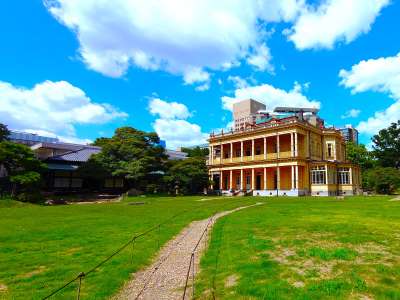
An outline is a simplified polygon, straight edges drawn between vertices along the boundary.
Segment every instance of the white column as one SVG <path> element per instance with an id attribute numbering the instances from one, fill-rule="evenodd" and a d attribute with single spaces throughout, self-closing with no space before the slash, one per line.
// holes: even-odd
<path id="1" fill-rule="evenodd" d="M 254 152 L 255 148 L 254 150 L 255 145 L 255 141 L 256 140 L 252 139 L 252 151 L 251 149 L 252 153 L 252 160 L 254 160 L 254 154 L 255 150 Z"/>
<path id="2" fill-rule="evenodd" d="M 242 190 L 246 189 L 244 187 L 243 169 L 241 169 L 240 172 L 240 178 L 241 190 Z"/>
<path id="3" fill-rule="evenodd" d="M 280 152 L 280 139 L 278 134 L 277 136 L 277 158 L 281 157 L 280 156 L 279 154 Z"/>
<path id="4" fill-rule="evenodd" d="M 298 135 L 296 131 L 294 134 L 294 156 L 297 157 L 298 155 Z"/>
<path id="5" fill-rule="evenodd" d="M 233 162 L 233 143 L 230 143 L 230 161 Z"/>
<path id="6" fill-rule="evenodd" d="M 326 173 L 326 184 L 329 184 L 328 171 L 328 165 L 325 165 Z"/>
<path id="7" fill-rule="evenodd" d="M 251 185 L 251 189 L 254 190 L 255 188 L 255 170 L 256 169 L 252 168 L 252 172 Z"/>
<path id="8" fill-rule="evenodd" d="M 299 174 L 298 165 L 296 165 L 295 168 L 295 188 L 298 189 L 299 189 Z"/>
<path id="9" fill-rule="evenodd" d="M 243 150 L 243 141 L 239 142 L 241 143 L 241 155 L 240 160 L 242 163 L 243 159 L 243 153 L 244 155 Z"/>
<path id="10" fill-rule="evenodd" d="M 291 149 L 290 147 L 291 151 L 291 157 L 295 156 L 294 155 L 294 142 L 293 133 L 290 133 L 291 143 Z"/>
<path id="11" fill-rule="evenodd" d="M 353 178 L 352 174 L 353 176 L 352 172 L 352 168 L 350 166 L 349 171 L 349 176 L 350 184 L 353 184 L 353 179 L 352 176 Z"/>
<path id="12" fill-rule="evenodd" d="M 277 170 L 277 189 L 280 190 L 280 168 L 278 165 Z"/>
<path id="13" fill-rule="evenodd" d="M 295 174 L 294 167 L 292 164 L 291 169 L 291 189 L 295 189 Z"/>
<path id="14" fill-rule="evenodd" d="M 266 137 L 264 137 L 264 158 L 266 161 L 267 157 L 267 150 Z"/>
<path id="15" fill-rule="evenodd" d="M 264 181 L 263 179 L 264 183 L 264 190 L 267 190 L 267 170 L 268 169 L 264 168 L 264 179 L 263 177 Z"/>
<path id="16" fill-rule="evenodd" d="M 233 189 L 233 170 L 230 170 L 230 180 L 229 184 L 230 182 L 230 187 L 229 188 L 230 190 Z"/>

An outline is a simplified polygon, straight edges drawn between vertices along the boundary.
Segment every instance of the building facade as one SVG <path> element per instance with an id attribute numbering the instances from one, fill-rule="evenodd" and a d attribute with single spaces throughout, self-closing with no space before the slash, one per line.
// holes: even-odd
<path id="1" fill-rule="evenodd" d="M 234 131 L 244 130 L 247 127 L 255 124 L 258 118 L 260 118 L 262 114 L 259 112 L 265 110 L 266 106 L 259 102 L 252 99 L 247 99 L 233 104 Z"/>
<path id="2" fill-rule="evenodd" d="M 343 137 L 346 142 L 352 142 L 356 144 L 358 144 L 358 130 L 350 125 L 347 126 L 339 129 Z"/>
<path id="3" fill-rule="evenodd" d="M 339 130 L 332 128 L 326 128 L 312 122 L 313 118 L 304 118 L 297 115 L 281 117 L 274 117 L 265 122 L 244 130 L 238 130 L 231 132 L 211 135 L 209 139 L 209 147 L 210 153 L 208 164 L 210 178 L 213 182 L 212 189 L 221 191 L 222 194 L 233 195 L 246 193 L 263 196 L 290 196 L 313 195 L 318 196 L 341 195 L 353 195 L 361 192 L 360 168 L 346 160 L 346 153 L 345 142 Z"/>

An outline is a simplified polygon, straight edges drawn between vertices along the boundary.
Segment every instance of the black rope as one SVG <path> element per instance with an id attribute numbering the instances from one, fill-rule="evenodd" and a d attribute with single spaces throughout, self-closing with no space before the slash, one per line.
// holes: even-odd
<path id="1" fill-rule="evenodd" d="M 80 280 L 78 292 L 78 297 L 80 297 L 80 291 L 82 278 L 83 278 L 92 273 L 101 266 L 107 262 L 116 255 L 122 251 L 132 243 L 132 247 L 136 240 L 147 235 L 153 231 L 158 229 L 159 234 L 158 235 L 158 248 L 160 241 L 160 227 L 170 221 L 188 212 L 190 209 L 186 209 L 173 215 L 162 222 L 156 225 L 141 233 L 134 236 L 128 241 L 119 248 L 113 253 L 100 262 L 92 268 L 86 272 L 82 272 L 62 286 L 52 292 L 48 295 L 41 299 L 45 300 L 48 299 L 70 285 L 70 284 L 79 279 Z M 201 241 L 212 219 L 211 217 L 206 227 L 196 245 L 193 251 L 194 252 L 197 248 Z M 220 206 L 216 211 L 215 209 L 214 216 L 218 210 L 222 210 Z M 212 203 L 210 206 L 217 205 L 220 203 Z M 234 201 L 235 205 L 236 204 L 243 201 Z M 132 250 L 132 263 L 133 261 L 133 248 Z M 207 204 L 202 204 L 198 206 L 201 207 Z M 188 274 L 190 273 L 190 265 L 189 267 Z M 229 202 L 227 206 L 233 204 Z M 194 259 L 194 253 L 193 256 Z"/>

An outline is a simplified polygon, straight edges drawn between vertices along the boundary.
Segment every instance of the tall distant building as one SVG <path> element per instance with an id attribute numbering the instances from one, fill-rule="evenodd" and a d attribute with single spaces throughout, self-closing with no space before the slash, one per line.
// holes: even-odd
<path id="1" fill-rule="evenodd" d="M 49 137 L 43 136 L 36 134 L 25 132 L 13 130 L 11 130 L 8 138 L 12 141 L 17 143 L 24 144 L 30 146 L 35 145 L 35 144 L 44 142 L 51 143 L 55 143 L 59 142 L 59 139 L 55 137 Z"/>
<path id="2" fill-rule="evenodd" d="M 343 137 L 346 142 L 352 142 L 356 144 L 358 144 L 358 133 L 357 129 L 356 129 L 350 125 L 345 126 L 347 127 L 341 128 L 339 130 Z"/>
<path id="3" fill-rule="evenodd" d="M 266 107 L 264 104 L 252 99 L 248 99 L 233 104 L 234 129 L 236 131 L 242 130 L 246 128 L 246 126 L 251 125 L 255 125 L 256 121 L 260 114 L 258 113 L 261 111 L 265 111 Z"/>

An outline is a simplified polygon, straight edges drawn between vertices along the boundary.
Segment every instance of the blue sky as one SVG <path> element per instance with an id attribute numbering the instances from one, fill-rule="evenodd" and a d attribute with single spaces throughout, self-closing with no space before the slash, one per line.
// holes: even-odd
<path id="1" fill-rule="evenodd" d="M 276 105 L 290 105 L 321 106 L 320 114 L 328 124 L 338 126 L 352 123 L 361 131 L 360 140 L 368 145 L 371 135 L 400 118 L 400 5 L 399 1 L 380 0 L 264 1 L 153 1 L 95 1 L 55 0 L 47 1 L 33 0 L 22 3 L 17 1 L 3 1 L 0 13 L 0 120 L 11 128 L 58 136 L 65 140 L 83 142 L 102 136 L 111 136 L 115 128 L 127 125 L 148 131 L 157 131 L 170 148 L 202 143 L 210 131 L 228 126 L 231 121 L 230 106 L 236 101 L 249 96 L 264 102 L 270 110 Z"/>

